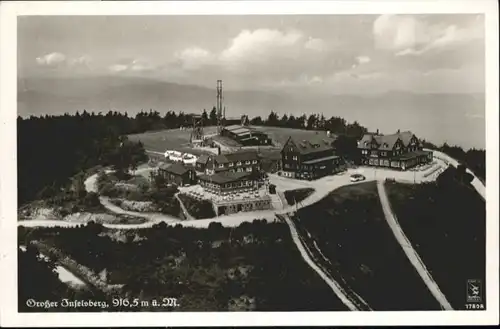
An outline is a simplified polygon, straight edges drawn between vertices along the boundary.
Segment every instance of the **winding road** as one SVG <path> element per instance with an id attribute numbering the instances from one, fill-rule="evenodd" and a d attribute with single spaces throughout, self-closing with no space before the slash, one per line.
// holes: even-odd
<path id="1" fill-rule="evenodd" d="M 127 215 L 147 219 L 147 222 L 138 224 L 103 224 L 106 228 L 119 229 L 138 229 L 147 228 L 162 222 L 172 225 L 178 225 L 203 228 L 208 226 L 211 222 L 219 222 L 229 227 L 237 226 L 244 222 L 252 221 L 256 218 L 265 218 L 269 220 L 274 220 L 276 214 L 284 214 L 307 206 L 319 201 L 332 191 L 343 186 L 354 184 L 349 178 L 350 173 L 361 172 L 370 180 L 380 180 L 386 178 L 393 178 L 399 181 L 408 183 L 411 179 L 402 172 L 397 172 L 390 170 L 364 168 L 354 170 L 350 169 L 344 174 L 324 177 L 312 182 L 286 178 L 273 174 L 269 175 L 270 182 L 284 190 L 305 187 L 312 187 L 315 191 L 305 199 L 297 205 L 293 206 L 284 205 L 283 209 L 248 212 L 225 215 L 210 219 L 196 220 L 184 220 L 165 214 L 127 211 L 111 203 L 107 197 L 99 196 L 100 201 L 106 209 L 114 213 Z M 18 226 L 35 227 L 73 227 L 87 223 L 84 221 L 76 221 L 68 222 L 59 220 L 35 219 L 18 221 Z M 97 192 L 97 173 L 85 179 L 85 187 L 88 192 Z M 435 158 L 439 160 L 443 167 L 443 160 L 455 166 L 458 165 L 458 161 L 438 151 L 434 151 Z M 481 196 L 485 197 L 485 187 L 475 175 L 472 185 Z M 436 180 L 436 175 L 425 176 L 423 172 L 412 178 L 417 182 Z M 135 174 L 144 174 L 154 169 L 148 167 L 142 167 L 135 171 Z M 107 169 L 107 174 L 113 171 Z"/>
<path id="2" fill-rule="evenodd" d="M 176 225 L 205 228 L 212 222 L 219 222 L 227 227 L 234 227 L 257 218 L 264 218 L 272 221 L 277 217 L 282 219 L 289 227 L 293 240 L 305 262 L 317 273 L 350 310 L 365 310 L 370 308 L 363 300 L 346 291 L 318 264 L 311 257 L 311 252 L 302 240 L 295 225 L 289 217 L 289 213 L 317 202 L 334 190 L 344 186 L 358 183 L 350 181 L 350 174 L 361 170 L 349 170 L 343 174 L 324 177 L 312 182 L 296 180 L 270 174 L 270 181 L 282 190 L 310 187 L 314 188 L 314 192 L 298 204 L 293 206 L 283 205 L 282 209 L 238 213 L 204 220 L 193 220 L 181 201 L 182 210 L 187 214 L 188 220 L 182 220 L 166 214 L 137 212 L 125 210 L 111 203 L 107 197 L 99 196 L 101 204 L 108 210 L 117 214 L 123 214 L 147 219 L 147 222 L 139 224 L 103 224 L 104 227 L 115 229 L 137 229 L 148 228 L 156 224 L 163 222 L 169 225 Z M 384 185 L 384 180 L 389 177 L 407 184 L 409 180 L 415 182 L 433 181 L 438 176 L 433 174 L 426 176 L 424 172 L 412 173 L 413 179 L 408 179 L 408 174 L 380 169 L 370 169 L 364 168 L 363 174 L 369 180 L 376 180 L 379 194 L 385 217 L 397 240 L 400 244 L 408 258 L 419 274 L 431 292 L 445 310 L 452 310 L 451 306 L 442 293 L 404 233 L 391 209 Z M 27 220 L 18 222 L 18 226 L 35 227 L 73 227 L 86 223 L 82 221 L 70 222 L 58 220 Z M 434 150 L 434 155 L 442 168 L 447 163 L 457 166 L 459 162 L 440 152 Z M 97 173 L 85 179 L 85 187 L 88 192 L 97 192 Z M 485 199 L 485 185 L 468 169 L 467 171 L 475 176 L 472 185 L 481 196 Z M 153 169 L 151 168 L 140 168 L 135 173 L 142 174 Z"/>

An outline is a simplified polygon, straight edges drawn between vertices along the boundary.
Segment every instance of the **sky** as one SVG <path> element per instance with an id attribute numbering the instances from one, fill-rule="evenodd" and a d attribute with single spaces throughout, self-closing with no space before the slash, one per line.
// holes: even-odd
<path id="1" fill-rule="evenodd" d="M 484 15 L 433 14 L 429 15 L 323 15 L 245 16 L 24 16 L 18 18 L 18 73 L 20 77 L 136 76 L 178 83 L 212 87 L 217 79 L 223 79 L 225 89 L 286 90 L 307 90 L 312 92 L 357 94 L 376 93 L 398 90 L 422 93 L 484 93 Z"/>

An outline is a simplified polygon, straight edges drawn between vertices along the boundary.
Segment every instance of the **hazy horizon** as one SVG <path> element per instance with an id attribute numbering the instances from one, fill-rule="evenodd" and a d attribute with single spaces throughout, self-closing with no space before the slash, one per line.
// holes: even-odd
<path id="1" fill-rule="evenodd" d="M 300 114 L 322 113 L 326 116 L 340 116 L 351 122 L 355 120 L 370 128 L 389 132 L 409 128 L 421 137 L 436 143 L 446 142 L 467 147 L 485 147 L 485 69 L 484 14 L 368 15 L 133 16 L 27 16 L 18 18 L 18 114 L 25 115 L 74 113 L 85 109 L 105 112 L 115 110 L 133 115 L 141 110 L 200 112 L 215 105 L 215 84 L 217 79 L 223 79 L 225 95 L 224 103 L 230 116 L 245 114 L 266 116 L 272 110 L 281 114 Z"/>

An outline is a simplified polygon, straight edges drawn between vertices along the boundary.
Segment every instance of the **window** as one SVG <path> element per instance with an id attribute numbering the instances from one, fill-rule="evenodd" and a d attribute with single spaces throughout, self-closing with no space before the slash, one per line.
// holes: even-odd
<path id="1" fill-rule="evenodd" d="M 288 156 L 286 155 L 284 157 L 286 161 L 288 158 Z"/>
<path id="2" fill-rule="evenodd" d="M 248 161 L 244 161 L 246 162 L 244 163 L 248 165 L 252 163 L 251 162 L 250 160 L 246 160 Z"/>
<path id="3" fill-rule="evenodd" d="M 293 160 L 297 160 L 298 157 L 297 156 L 293 156 Z"/>
<path id="4" fill-rule="evenodd" d="M 239 166 L 243 163 L 240 161 L 238 161 L 237 164 Z"/>
<path id="5" fill-rule="evenodd" d="M 251 167 L 247 167 L 246 170 L 247 172 L 251 172 L 252 170 L 252 168 Z"/>
<path id="6" fill-rule="evenodd" d="M 233 167 L 234 165 L 233 161 L 232 163 L 231 161 L 229 164 L 229 167 Z"/>
<path id="7" fill-rule="evenodd" d="M 253 160 L 252 162 L 253 164 L 257 164 L 257 160 Z"/>
<path id="8" fill-rule="evenodd" d="M 224 164 L 219 164 L 218 168 L 219 167 L 220 168 L 224 168 Z"/>

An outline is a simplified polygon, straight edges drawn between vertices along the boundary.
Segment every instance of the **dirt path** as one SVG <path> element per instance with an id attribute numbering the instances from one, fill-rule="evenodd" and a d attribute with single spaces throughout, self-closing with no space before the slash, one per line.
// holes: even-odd
<path id="1" fill-rule="evenodd" d="M 293 222 L 286 213 L 280 216 L 286 223 L 289 227 L 293 241 L 297 247 L 302 257 L 307 264 L 319 275 L 338 297 L 342 302 L 345 305 L 352 311 L 357 311 L 361 310 L 351 299 L 339 284 L 333 279 L 328 276 L 311 258 L 309 254 L 311 253 L 307 246 L 303 244 L 301 240 L 298 232 Z"/>
<path id="2" fill-rule="evenodd" d="M 394 235 L 408 258 L 432 294 L 440 304 L 443 310 L 453 310 L 452 306 L 447 300 L 425 266 L 425 265 L 413 247 L 399 224 L 395 215 L 391 209 L 389 200 L 384 185 L 384 181 L 380 180 L 377 183 L 377 188 L 379 196 L 385 217 Z"/>
<path id="3" fill-rule="evenodd" d="M 175 196 L 177 200 L 178 200 L 180 205 L 183 212 L 186 217 L 187 220 L 194 220 L 195 218 L 190 214 L 179 196 L 179 193 L 176 193 Z"/>

